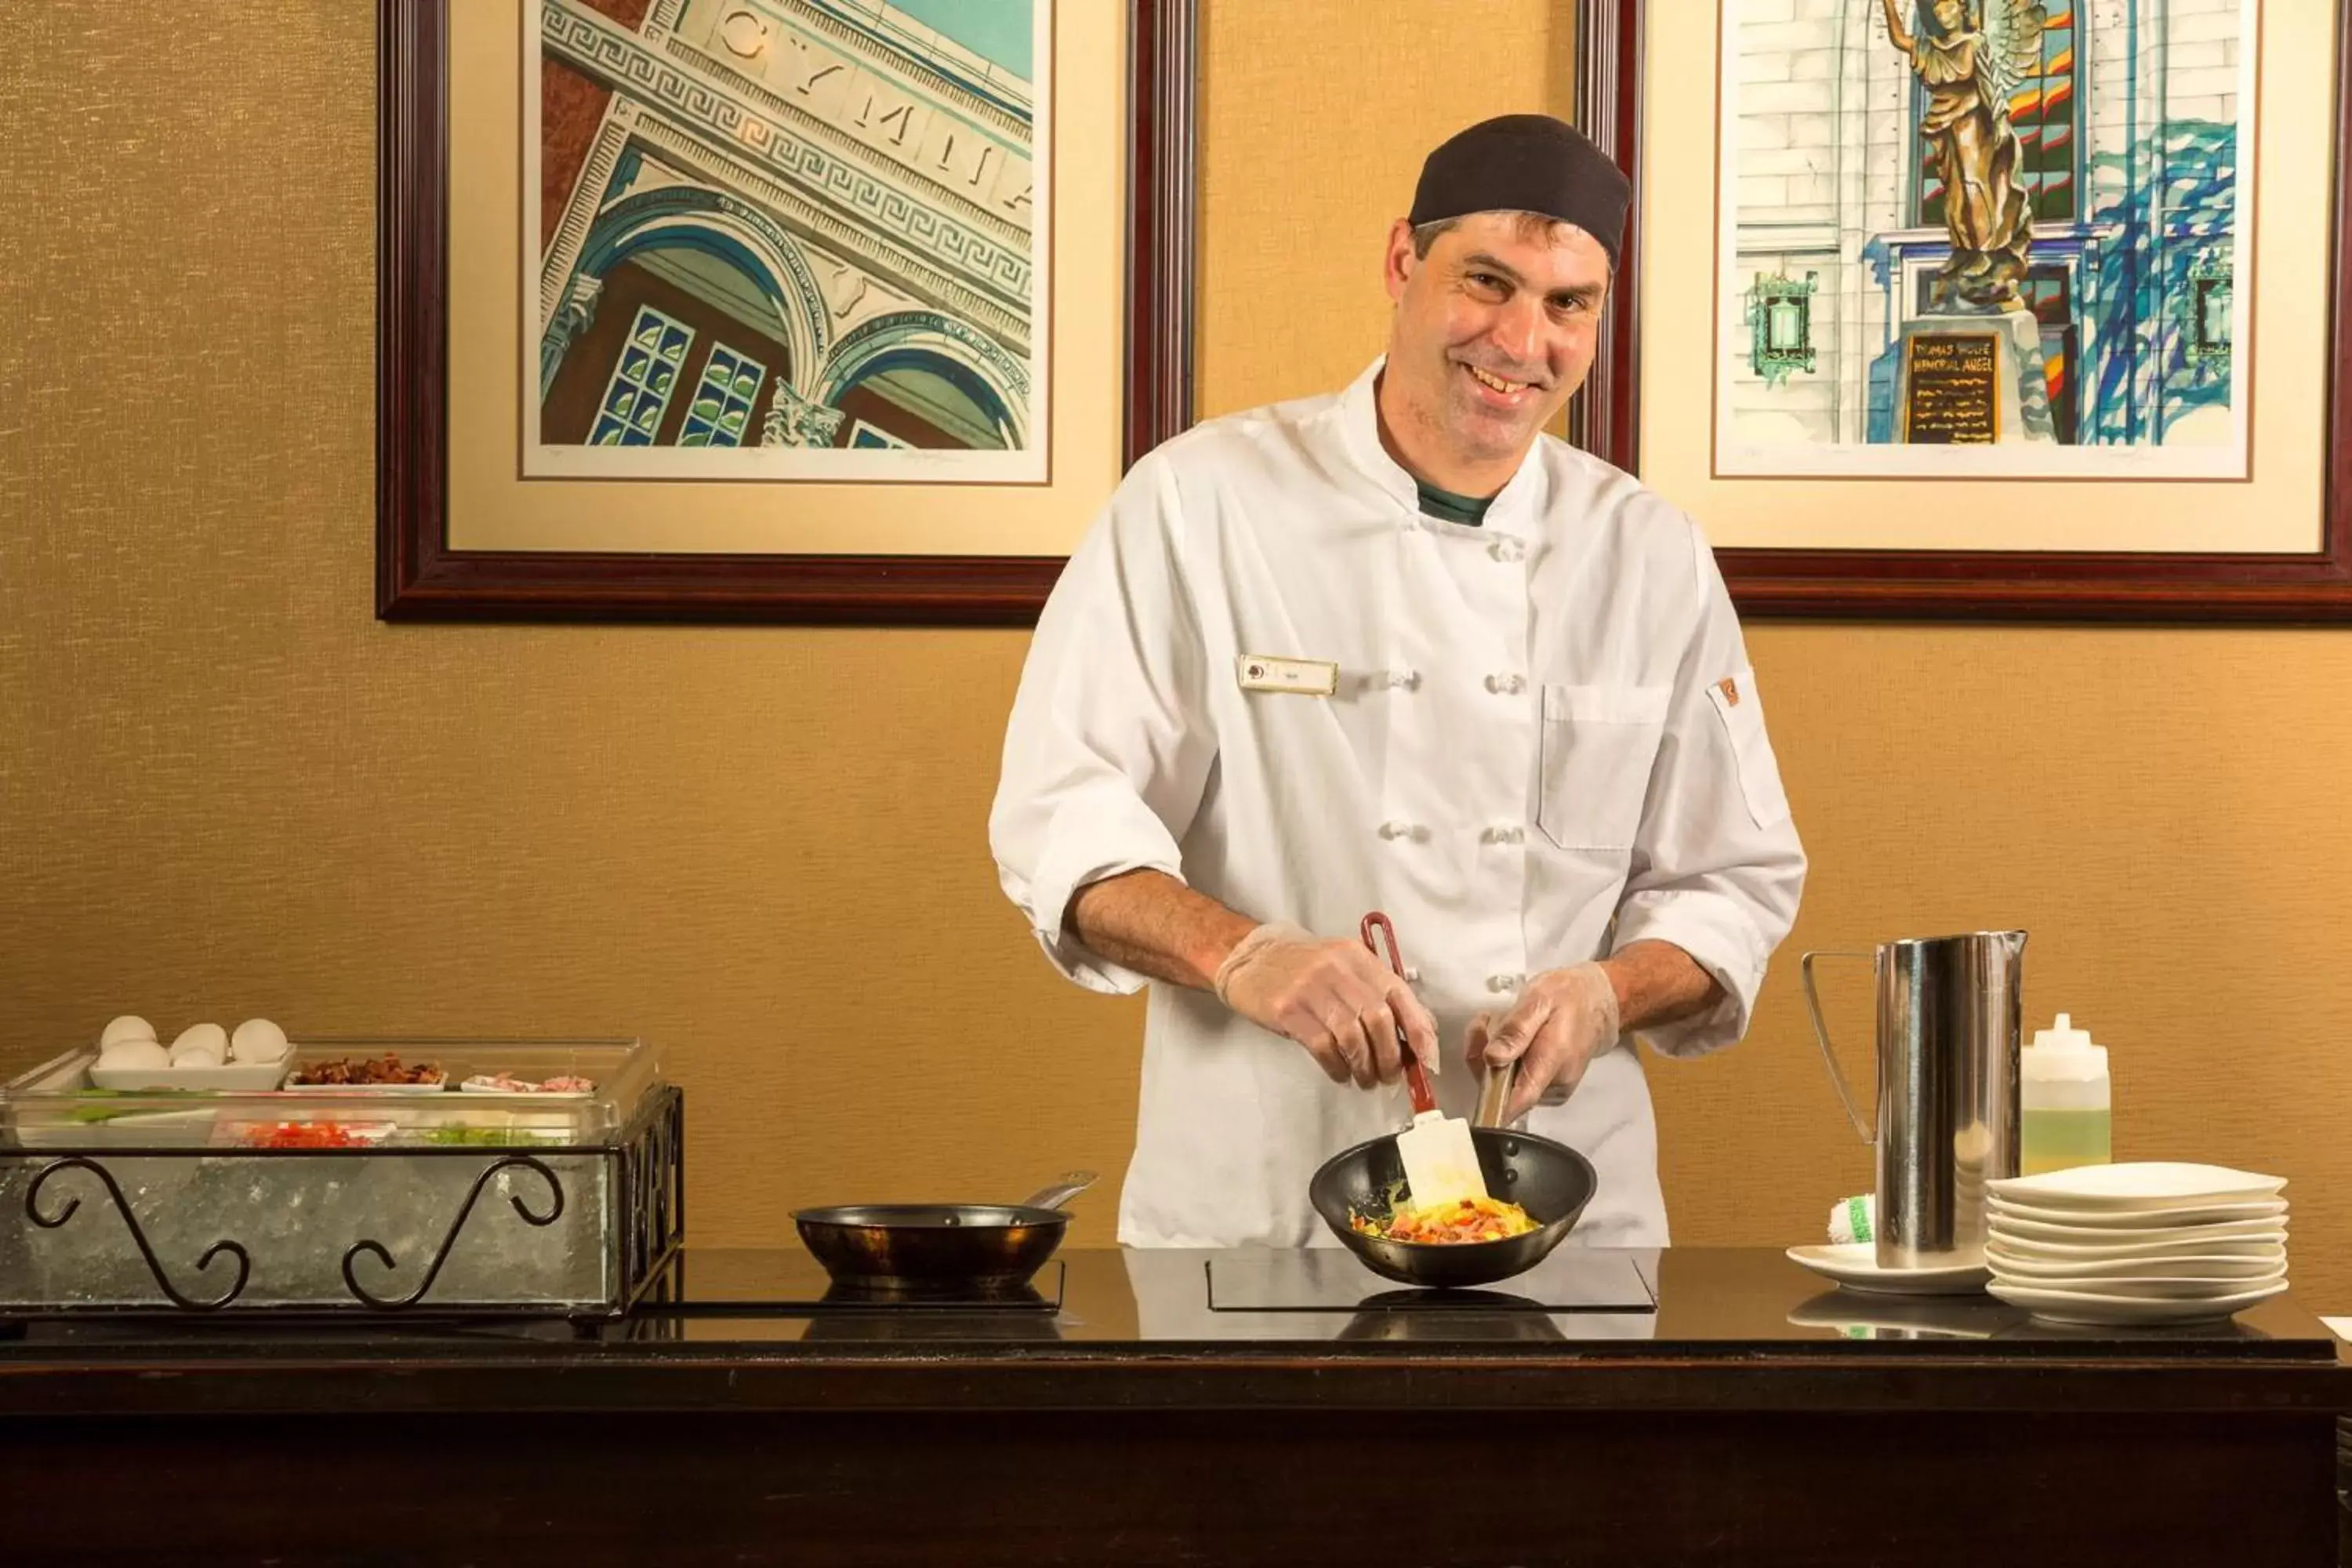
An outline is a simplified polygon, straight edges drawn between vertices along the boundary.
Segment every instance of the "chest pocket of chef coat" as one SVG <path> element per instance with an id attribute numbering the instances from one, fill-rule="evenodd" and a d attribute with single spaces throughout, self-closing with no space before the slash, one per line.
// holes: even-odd
<path id="1" fill-rule="evenodd" d="M 1600 685 L 1545 685 L 1543 691 L 1538 824 L 1548 838 L 1562 848 L 1625 849 L 1634 843 L 1652 768 L 1660 743 L 1672 691 L 1669 686 Z"/>
<path id="2" fill-rule="evenodd" d="M 1739 786 L 1751 820 L 1759 828 L 1774 829 L 1790 819 L 1790 809 L 1765 729 L 1752 670 L 1742 670 L 1727 679 L 1708 686 L 1707 694 L 1721 723 L 1735 763 Z"/>

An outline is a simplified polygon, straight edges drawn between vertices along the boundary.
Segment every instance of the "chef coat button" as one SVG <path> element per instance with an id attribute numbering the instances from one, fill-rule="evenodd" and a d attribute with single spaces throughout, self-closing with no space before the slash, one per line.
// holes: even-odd
<path id="1" fill-rule="evenodd" d="M 1391 689 L 1399 689 L 1410 691 L 1416 689 L 1421 681 L 1420 672 L 1410 668 L 1385 672 L 1385 684 Z"/>
<path id="2" fill-rule="evenodd" d="M 1521 988 L 1525 976 L 1518 973 L 1500 973 L 1488 976 L 1487 984 L 1490 992 L 1499 994 L 1514 992 Z"/>
<path id="3" fill-rule="evenodd" d="M 1379 835 L 1383 840 L 1407 839 L 1417 842 L 1426 840 L 1429 836 L 1429 829 L 1419 825 L 1392 820 L 1382 824 L 1378 830 Z"/>
<path id="4" fill-rule="evenodd" d="M 1518 694 L 1525 689 L 1526 684 L 1524 678 L 1517 674 L 1502 674 L 1486 676 L 1485 682 L 1486 689 L 1492 693 L 1509 695 Z"/>
<path id="5" fill-rule="evenodd" d="M 1496 561 L 1506 563 L 1517 563 L 1524 558 L 1527 550 L 1522 541 L 1506 536 L 1497 538 L 1490 546 L 1490 553 Z"/>
<path id="6" fill-rule="evenodd" d="M 1517 826 L 1489 826 L 1481 833 L 1482 842 L 1493 845 L 1517 845 L 1524 841 L 1524 829 Z"/>

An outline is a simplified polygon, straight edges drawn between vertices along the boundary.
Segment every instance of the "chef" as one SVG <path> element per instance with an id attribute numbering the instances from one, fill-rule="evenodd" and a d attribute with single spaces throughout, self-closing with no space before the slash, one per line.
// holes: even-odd
<path id="1" fill-rule="evenodd" d="M 1118 1228 L 1129 1246 L 1297 1246 L 1328 1240 L 1307 1201 L 1308 1177 L 1330 1153 L 1403 1124 L 1399 1033 L 1430 1070 L 1448 1114 L 1468 1116 L 1486 1067 L 1517 1061 L 1511 1117 L 1585 1153 L 1600 1178 L 1575 1239 L 1630 1247 L 1667 1242 L 1652 1107 L 1634 1037 L 1668 1056 L 1694 1057 L 1740 1038 L 1770 955 L 1791 924 L 1806 871 L 1737 620 L 1706 541 L 1688 517 L 1614 468 L 1542 432 L 1588 374 L 1612 283 L 1630 191 L 1619 170 L 1570 127 L 1545 116 L 1513 115 L 1470 126 L 1432 153 L 1382 260 L 1393 316 L 1386 351 L 1344 391 L 1213 419 L 1138 461 L 1074 553 L 1043 612 L 1011 715 L 990 835 L 1003 885 L 1060 972 L 1089 989 L 1123 994 L 1150 983 L 1138 1133 Z M 1407 968 L 1402 981 L 1360 943 L 1359 920 L 1375 908 L 1391 917 Z"/>

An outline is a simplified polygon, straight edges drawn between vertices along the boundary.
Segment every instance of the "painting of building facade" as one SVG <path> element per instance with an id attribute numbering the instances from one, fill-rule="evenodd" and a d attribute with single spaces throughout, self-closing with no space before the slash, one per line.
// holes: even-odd
<path id="1" fill-rule="evenodd" d="M 1723 0 L 1714 468 L 1722 476 L 2243 478 L 2246 472 L 2250 281 L 2258 0 Z"/>
<path id="2" fill-rule="evenodd" d="M 527 477 L 1041 482 L 1046 478 L 1050 0 L 529 0 L 524 8 L 523 474 Z"/>

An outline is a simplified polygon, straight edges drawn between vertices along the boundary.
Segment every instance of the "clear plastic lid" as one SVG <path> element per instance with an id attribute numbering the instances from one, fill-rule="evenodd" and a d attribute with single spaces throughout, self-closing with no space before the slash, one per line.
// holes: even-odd
<path id="1" fill-rule="evenodd" d="M 0 1141 L 18 1148 L 140 1147 L 289 1148 L 458 1144 L 602 1144 L 617 1137 L 660 1076 L 658 1050 L 638 1038 L 399 1037 L 297 1037 L 282 1064 L 263 1068 L 259 1086 L 227 1068 L 183 1069 L 122 1076 L 100 1068 L 96 1079 L 97 1046 L 77 1047 L 0 1087 Z"/>

